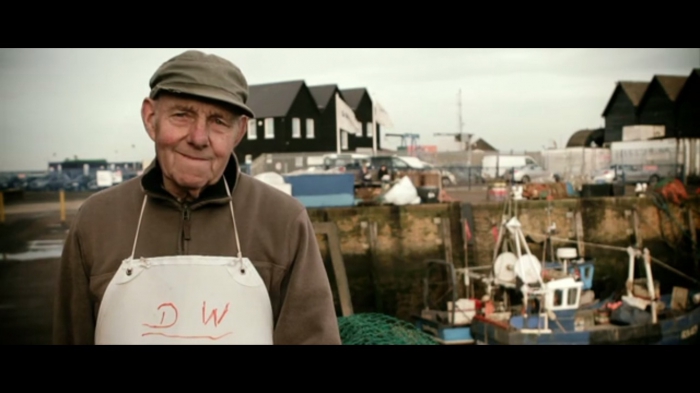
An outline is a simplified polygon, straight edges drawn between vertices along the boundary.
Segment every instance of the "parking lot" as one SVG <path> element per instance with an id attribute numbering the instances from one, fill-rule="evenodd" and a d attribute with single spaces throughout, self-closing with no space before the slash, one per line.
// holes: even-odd
<path id="1" fill-rule="evenodd" d="M 59 209 L 52 208 L 42 203 L 36 203 L 33 207 L 44 207 L 40 210 L 22 213 L 12 212 L 7 214 L 5 222 L 0 225 L 0 254 L 3 258 L 0 262 L 0 344 L 51 344 L 51 322 L 53 299 L 60 254 L 67 227 L 73 215 L 70 211 L 64 224 L 60 221 Z"/>

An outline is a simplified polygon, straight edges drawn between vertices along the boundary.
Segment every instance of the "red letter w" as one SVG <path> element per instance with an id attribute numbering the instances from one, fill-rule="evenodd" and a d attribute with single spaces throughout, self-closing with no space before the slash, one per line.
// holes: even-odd
<path id="1" fill-rule="evenodd" d="M 215 326 L 219 325 L 227 313 L 229 308 L 229 303 L 227 303 L 223 312 L 219 318 L 218 315 L 218 309 L 214 308 L 207 319 L 206 314 L 206 302 L 203 302 L 202 313 L 202 322 L 206 326 L 213 317 Z"/>

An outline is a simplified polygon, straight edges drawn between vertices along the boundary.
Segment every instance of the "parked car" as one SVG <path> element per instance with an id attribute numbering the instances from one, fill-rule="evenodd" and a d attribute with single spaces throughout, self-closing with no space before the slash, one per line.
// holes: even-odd
<path id="1" fill-rule="evenodd" d="M 14 188 L 13 185 L 13 180 L 12 176 L 8 175 L 0 174 L 0 191 L 4 190 L 8 190 Z"/>
<path id="2" fill-rule="evenodd" d="M 440 172 L 443 186 L 456 185 L 457 181 L 455 175 L 448 171 L 434 166 L 415 157 L 409 156 L 387 155 L 383 156 L 370 156 L 371 167 L 375 174 L 383 165 L 392 173 L 396 173 L 397 171 L 418 170 L 436 170 Z"/>
<path id="3" fill-rule="evenodd" d="M 79 174 L 71 179 L 66 186 L 66 191 L 84 191 L 89 189 L 88 186 L 93 177 L 89 175 Z"/>
<path id="4" fill-rule="evenodd" d="M 34 179 L 30 181 L 27 187 L 27 190 L 34 191 L 55 191 L 71 187 L 72 181 L 69 175 L 61 172 L 50 172 L 50 173 Z"/>
<path id="5" fill-rule="evenodd" d="M 455 175 L 446 170 L 434 167 L 432 164 L 425 162 L 415 157 L 411 157 L 394 155 L 381 155 L 375 156 L 363 154 L 345 153 L 340 154 L 329 154 L 324 156 L 324 169 L 329 169 L 336 168 L 344 172 L 355 174 L 357 183 L 361 183 L 363 178 L 362 169 L 363 166 L 369 165 L 373 181 L 379 181 L 378 174 L 381 167 L 385 166 L 392 175 L 398 171 L 417 170 L 438 170 L 441 174 L 443 185 L 457 185 L 457 180 Z"/>
<path id="6" fill-rule="evenodd" d="M 323 156 L 324 162 L 324 169 L 340 169 L 341 171 L 352 170 L 359 170 L 364 162 L 369 162 L 371 156 L 360 154 L 342 153 L 340 154 L 328 154 Z"/>
<path id="7" fill-rule="evenodd" d="M 554 175 L 550 172 L 546 170 L 540 165 L 535 163 L 532 163 L 524 166 L 510 169 L 506 173 L 506 179 L 516 183 L 529 183 L 533 181 L 540 182 L 555 181 Z"/>
<path id="8" fill-rule="evenodd" d="M 48 189 L 48 185 L 50 181 L 50 177 L 47 175 L 45 175 L 40 177 L 36 177 L 30 180 L 28 184 L 26 189 L 29 191 L 44 191 Z"/>
<path id="9" fill-rule="evenodd" d="M 646 183 L 652 185 L 657 182 L 664 176 L 673 176 L 672 169 L 665 171 L 660 170 L 659 166 L 651 165 L 622 165 L 616 164 L 596 172 L 592 179 L 594 183 L 606 183 L 623 182 L 627 184 Z"/>
<path id="10" fill-rule="evenodd" d="M 6 174 L 0 174 L 0 191 L 7 190 L 15 190 L 22 189 L 26 188 L 27 183 L 23 175 L 14 174 L 10 174 L 4 173 Z"/>
<path id="11" fill-rule="evenodd" d="M 455 175 L 449 171 L 441 168 L 438 168 L 431 164 L 421 160 L 415 157 L 409 157 L 403 156 L 398 158 L 409 164 L 413 168 L 419 169 L 436 170 L 440 171 L 442 180 L 443 186 L 453 186 L 457 185 L 457 180 Z"/>
<path id="12" fill-rule="evenodd" d="M 63 189 L 69 188 L 72 184 L 72 179 L 68 174 L 64 173 L 57 173 L 49 176 L 49 180 L 46 188 L 50 191 L 57 191 Z"/>

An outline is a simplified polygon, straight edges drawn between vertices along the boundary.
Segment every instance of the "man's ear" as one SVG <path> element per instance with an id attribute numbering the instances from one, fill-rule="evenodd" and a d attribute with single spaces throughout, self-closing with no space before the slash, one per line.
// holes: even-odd
<path id="1" fill-rule="evenodd" d="M 248 123 L 250 119 L 247 116 L 243 115 L 238 118 L 238 125 L 239 131 L 234 144 L 234 147 L 238 146 L 247 133 L 248 131 Z"/>
<path id="2" fill-rule="evenodd" d="M 155 101 L 148 97 L 144 99 L 142 105 L 141 114 L 143 123 L 146 130 L 150 138 L 155 142 L 156 134 L 155 118 L 156 120 L 155 111 L 156 104 Z"/>

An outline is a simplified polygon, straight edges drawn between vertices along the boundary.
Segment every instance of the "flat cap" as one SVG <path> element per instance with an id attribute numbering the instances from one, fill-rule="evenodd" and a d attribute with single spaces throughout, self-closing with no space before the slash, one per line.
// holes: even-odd
<path id="1" fill-rule="evenodd" d="M 193 50 L 189 50 L 165 62 L 156 70 L 149 83 L 151 89 L 150 97 L 154 98 L 159 92 L 164 91 L 179 94 L 186 94 L 223 102 L 237 107 L 250 118 L 255 118 L 253 111 L 246 105 L 249 95 L 249 90 L 247 81 L 239 68 L 229 61 L 218 56 Z"/>

